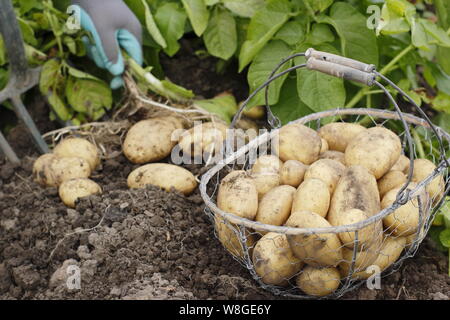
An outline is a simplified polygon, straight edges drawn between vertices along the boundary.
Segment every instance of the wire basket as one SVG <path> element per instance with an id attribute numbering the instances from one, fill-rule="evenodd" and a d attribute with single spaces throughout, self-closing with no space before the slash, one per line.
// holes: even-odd
<path id="1" fill-rule="evenodd" d="M 428 117 L 409 96 L 388 79 L 376 71 L 374 66 L 339 56 L 310 49 L 304 53 L 298 53 L 283 60 L 265 83 L 249 96 L 233 120 L 231 128 L 236 124 L 249 101 L 260 91 L 265 89 L 267 116 L 272 130 L 261 135 L 236 151 L 226 154 L 225 158 L 203 175 L 200 187 L 201 194 L 206 206 L 205 210 L 215 227 L 216 236 L 235 259 L 249 270 L 254 279 L 265 289 L 276 295 L 304 299 L 310 299 L 319 297 L 336 298 L 366 282 L 371 288 L 378 289 L 380 278 L 398 270 L 404 259 L 414 256 L 432 223 L 435 214 L 443 204 L 450 188 L 448 172 L 450 160 L 444 155 L 450 144 L 450 135 L 440 128 L 433 125 Z M 271 82 L 292 71 L 304 67 L 348 80 L 355 81 L 371 86 L 376 85 L 385 93 L 395 108 L 395 111 L 372 109 L 337 109 L 311 114 L 289 124 L 301 124 L 318 130 L 323 123 L 344 121 L 349 122 L 358 122 L 363 119 L 370 124 L 395 129 L 402 140 L 403 153 L 409 157 L 409 168 L 405 172 L 408 180 L 399 190 L 392 204 L 366 219 L 352 224 L 315 228 L 298 228 L 265 224 L 244 218 L 220 209 L 216 202 L 221 179 L 231 170 L 246 170 L 251 168 L 255 152 L 267 153 L 267 145 L 279 135 L 280 122 L 272 113 L 268 105 L 268 88 Z M 401 209 L 418 215 L 417 228 L 400 234 L 393 229 L 383 225 L 383 220 L 396 214 Z M 385 81 L 414 105 L 423 118 L 401 112 L 391 93 L 378 81 L 377 76 Z M 433 161 L 436 167 L 427 178 L 413 183 L 414 160 L 419 158 L 419 154 Z M 299 56 L 306 57 L 307 62 L 290 68 L 278 74 L 277 70 L 288 61 Z M 421 135 L 426 147 L 419 146 L 412 136 L 412 131 Z M 259 254 L 263 249 L 271 253 L 270 264 L 264 255 Z M 371 242 L 362 242 L 366 234 L 373 235 Z M 438 180 L 438 190 L 429 193 L 431 184 L 435 186 Z M 329 257 L 335 257 L 331 266 L 327 264 Z"/>

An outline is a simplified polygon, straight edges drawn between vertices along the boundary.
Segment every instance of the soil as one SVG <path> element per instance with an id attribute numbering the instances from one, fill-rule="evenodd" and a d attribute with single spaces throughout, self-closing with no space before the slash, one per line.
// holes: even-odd
<path id="1" fill-rule="evenodd" d="M 142 190 L 129 190 L 126 184 L 126 176 L 135 168 L 121 155 L 103 162 L 101 168 L 91 177 L 103 187 L 103 194 L 81 200 L 74 209 L 68 209 L 62 204 L 55 188 L 43 188 L 32 181 L 31 170 L 36 153 L 23 130 L 19 127 L 11 131 L 9 138 L 23 158 L 22 165 L 15 167 L 0 158 L 0 299 L 279 299 L 263 290 L 252 278 L 249 272 L 229 255 L 214 236 L 213 227 L 204 210 L 204 204 L 198 191 L 190 196 L 165 192 L 153 187 Z M 448 274 L 448 258 L 436 249 L 432 241 L 426 238 L 415 257 L 407 260 L 400 270 L 382 280 L 382 289 L 372 291 L 363 286 L 345 295 L 342 299 L 450 299 L 450 278 Z M 203 87 L 202 95 L 210 97 L 225 90 L 230 90 L 236 93 L 243 90 L 239 79 L 227 80 L 212 73 L 213 61 L 207 60 L 201 72 L 190 81 L 193 87 Z M 77 265 L 81 271 L 81 290 L 69 289 L 66 284 L 68 277 L 66 271 L 69 265 Z M 199 68 L 197 57 L 188 51 L 175 66 L 187 74 Z M 172 80 L 188 87 L 186 80 L 172 72 L 167 74 Z M 50 129 L 54 125 L 44 121 L 39 125 L 41 130 Z M 47 115 L 46 109 L 37 113 Z M 198 168 L 189 168 L 198 173 Z"/>

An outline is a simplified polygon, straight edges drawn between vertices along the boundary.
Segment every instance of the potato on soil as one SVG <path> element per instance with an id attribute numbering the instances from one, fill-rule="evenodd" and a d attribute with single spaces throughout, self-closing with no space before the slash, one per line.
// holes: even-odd
<path id="1" fill-rule="evenodd" d="M 410 159 L 404 155 L 401 155 L 397 162 L 396 163 L 391 169 L 393 171 L 400 171 L 404 173 L 406 175 L 408 175 L 410 167 Z"/>
<path id="2" fill-rule="evenodd" d="M 331 294 L 337 290 L 340 284 L 340 274 L 337 268 L 331 267 L 320 268 L 316 268 L 311 266 L 306 266 L 301 273 L 297 278 L 296 282 L 298 287 L 304 292 L 309 295 L 321 297 Z"/>
<path id="3" fill-rule="evenodd" d="M 323 181 L 327 186 L 331 195 L 333 194 L 337 184 L 341 177 L 345 173 L 346 168 L 343 164 L 335 160 L 327 159 L 322 159 L 315 162 L 309 167 L 304 176 L 304 180 L 313 179 L 318 179 Z"/>
<path id="4" fill-rule="evenodd" d="M 123 143 L 123 150 L 126 157 L 133 163 L 138 164 L 142 164 L 159 161 L 169 156 L 172 150 L 178 141 L 172 136 L 175 130 L 183 128 L 182 122 L 174 117 L 164 117 L 162 118 L 154 118 L 140 121 L 130 128 Z"/>
<path id="5" fill-rule="evenodd" d="M 54 154 L 45 154 L 41 156 L 34 162 L 33 167 L 33 174 L 34 180 L 38 183 L 43 186 L 56 186 L 56 182 L 53 179 L 52 180 L 53 176 L 49 174 L 49 168 L 52 162 L 56 157 Z"/>
<path id="6" fill-rule="evenodd" d="M 341 152 L 332 150 L 330 150 L 320 154 L 319 159 L 329 159 L 334 160 L 339 162 L 345 166 L 345 154 Z"/>
<path id="7" fill-rule="evenodd" d="M 258 192 L 253 180 L 247 172 L 243 171 L 233 171 L 226 176 L 221 182 L 219 188 L 217 199 L 217 204 L 220 209 L 226 212 L 234 214 L 238 216 L 252 220 L 256 217 L 258 206 Z"/>
<path id="8" fill-rule="evenodd" d="M 253 265 L 254 263 L 256 273 L 260 276 L 262 281 L 266 284 L 280 286 L 288 285 L 288 280 L 297 274 L 303 266 L 301 260 L 294 256 L 285 235 L 271 232 L 261 238 L 257 243 L 253 251 Z"/>
<path id="9" fill-rule="evenodd" d="M 93 181 L 89 179 L 74 179 L 63 182 L 60 186 L 59 189 L 59 195 L 64 204 L 69 207 L 75 208 L 77 200 L 81 198 L 93 195 L 102 193 L 101 187 Z"/>
<path id="10" fill-rule="evenodd" d="M 316 161 L 319 157 L 320 151 L 322 148 L 322 144 L 320 136 L 312 129 L 300 124 L 290 124 L 281 128 L 274 139 L 278 139 L 277 143 L 275 143 L 275 150 L 279 157 L 282 161 L 297 160 L 307 165 L 308 165 Z"/>
<path id="11" fill-rule="evenodd" d="M 382 197 L 391 190 L 396 188 L 401 187 L 407 182 L 407 177 L 402 171 L 392 170 L 387 173 L 380 179 L 378 181 L 378 187 L 381 198 Z"/>
<path id="12" fill-rule="evenodd" d="M 313 266 L 337 266 L 342 259 L 342 245 L 337 235 L 332 233 L 322 233 L 309 235 L 304 234 L 296 235 L 287 235 L 288 241 L 295 256 L 307 264 Z M 285 225 L 290 227 L 299 228 L 330 228 L 331 226 L 326 219 L 315 213 L 307 211 L 298 211 L 291 214 Z"/>
<path id="13" fill-rule="evenodd" d="M 366 213 L 367 215 L 372 216 L 380 212 L 381 206 L 377 182 L 374 176 L 369 173 L 367 169 L 361 166 L 353 166 L 348 168 L 347 168 L 337 185 L 331 200 L 330 207 L 327 218 L 330 223 L 334 226 L 339 225 L 339 218 L 342 213 L 352 209 L 358 209 Z"/>
<path id="14" fill-rule="evenodd" d="M 414 182 L 418 183 L 424 180 L 433 173 L 436 168 L 435 164 L 429 160 L 425 159 L 416 159 L 414 162 L 413 183 Z M 437 176 L 426 186 L 426 190 L 430 196 L 432 201 L 436 204 L 442 199 L 445 189 L 445 183 L 442 174 Z"/>
<path id="15" fill-rule="evenodd" d="M 313 212 L 317 214 L 322 217 L 326 217 L 329 209 L 330 201 L 331 196 L 328 187 L 322 180 L 316 179 L 308 179 L 303 182 L 299 187 L 295 193 L 292 205 L 292 212 L 303 211 L 308 211 Z"/>
<path id="16" fill-rule="evenodd" d="M 228 128 L 225 124 L 217 122 L 208 122 L 196 126 L 184 133 L 180 138 L 179 145 L 184 154 L 193 157 L 202 157 L 206 154 L 214 154 L 220 151 L 227 136 L 227 130 Z"/>
<path id="17" fill-rule="evenodd" d="M 86 139 L 72 137 L 64 140 L 57 145 L 52 153 L 61 158 L 68 157 L 75 157 L 85 159 L 89 163 L 91 171 L 94 171 L 100 163 L 100 156 L 97 147 Z"/>
<path id="18" fill-rule="evenodd" d="M 58 186 L 64 182 L 72 179 L 81 178 L 88 178 L 91 174 L 91 168 L 89 164 L 85 159 L 76 157 L 66 157 L 62 158 L 56 157 L 51 161 L 46 173 L 48 178 L 47 181 L 53 181 L 55 184 L 52 186 Z"/>
<path id="19" fill-rule="evenodd" d="M 345 152 L 345 162 L 347 166 L 360 165 L 368 169 L 370 173 L 374 175 L 376 179 L 379 179 L 385 175 L 397 162 L 400 157 L 402 150 L 401 140 L 394 132 L 382 127 L 373 127 L 361 133 L 352 140 L 348 145 Z"/>
<path id="20" fill-rule="evenodd" d="M 303 182 L 304 176 L 308 167 L 299 161 L 295 160 L 287 160 L 283 165 L 280 171 L 280 184 L 285 185 L 289 185 L 296 188 Z"/>
<path id="21" fill-rule="evenodd" d="M 284 224 L 288 218 L 291 212 L 293 198 L 296 191 L 294 187 L 286 185 L 282 185 L 274 188 L 264 195 L 260 202 L 255 220 L 262 223 L 271 225 L 280 226 Z"/>
<path id="22" fill-rule="evenodd" d="M 319 129 L 319 135 L 328 142 L 329 150 L 345 152 L 348 144 L 357 136 L 368 129 L 358 124 L 337 122 L 328 124 Z"/>
<path id="23" fill-rule="evenodd" d="M 226 249 L 229 252 L 234 256 L 240 258 L 245 258 L 243 245 L 238 235 L 239 229 L 238 227 L 228 222 L 223 218 L 217 215 L 216 214 L 215 221 L 215 226 L 216 234 L 218 238 L 221 243 Z M 252 234 L 246 228 L 245 233 L 245 240 L 250 256 L 256 242 L 256 235 Z"/>
<path id="24" fill-rule="evenodd" d="M 155 163 L 142 166 L 132 171 L 128 177 L 128 187 L 135 189 L 144 188 L 148 185 L 153 185 L 161 188 L 169 192 L 173 189 L 186 195 L 191 194 L 197 186 L 197 182 L 193 174 L 187 170 L 181 167 L 169 164 L 159 163 Z"/>

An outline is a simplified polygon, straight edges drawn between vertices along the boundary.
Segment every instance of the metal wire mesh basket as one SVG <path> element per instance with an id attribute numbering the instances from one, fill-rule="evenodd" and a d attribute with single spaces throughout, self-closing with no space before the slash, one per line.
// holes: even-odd
<path id="1" fill-rule="evenodd" d="M 450 143 L 450 135 L 440 128 L 433 125 L 427 116 L 405 92 L 375 70 L 375 66 L 338 56 L 310 49 L 305 53 L 298 53 L 283 60 L 265 83 L 248 98 L 236 115 L 231 126 L 233 128 L 247 104 L 259 91 L 265 89 L 268 120 L 273 129 L 252 140 L 248 144 L 229 154 L 202 177 L 200 188 L 201 194 L 206 204 L 206 211 L 215 227 L 216 235 L 226 249 L 248 270 L 261 287 L 277 295 L 306 299 L 320 297 L 337 298 L 369 280 L 376 287 L 376 281 L 398 269 L 404 259 L 414 256 L 432 223 L 435 214 L 445 201 L 445 196 L 449 191 L 448 169 L 450 160 L 445 155 Z M 299 228 L 282 225 L 270 225 L 244 218 L 233 213 L 221 210 L 216 202 L 219 186 L 224 176 L 234 170 L 251 170 L 255 157 L 255 151 L 266 155 L 268 146 L 278 137 L 280 122 L 272 113 L 267 102 L 269 84 L 289 72 L 303 67 L 371 86 L 376 85 L 388 96 L 396 111 L 369 109 L 337 109 L 308 115 L 289 124 L 300 124 L 318 130 L 324 122 L 358 122 L 362 119 L 371 126 L 379 126 L 395 129 L 402 140 L 403 153 L 409 157 L 409 163 L 404 172 L 407 177 L 406 182 L 391 195 L 391 201 L 381 211 L 355 223 L 311 228 Z M 387 82 L 414 105 L 423 118 L 401 112 L 390 92 L 378 81 L 377 76 Z M 415 160 L 424 155 L 436 165 L 427 178 L 413 181 Z M 401 230 L 386 226 L 386 218 L 396 219 L 404 214 L 417 217 L 417 227 Z M 278 74 L 277 70 L 286 62 L 298 56 L 306 56 L 307 63 L 292 67 Z M 413 139 L 411 132 L 421 135 L 425 148 Z M 403 222 L 398 218 L 397 226 L 401 227 Z M 366 242 L 368 234 L 371 240 Z"/>

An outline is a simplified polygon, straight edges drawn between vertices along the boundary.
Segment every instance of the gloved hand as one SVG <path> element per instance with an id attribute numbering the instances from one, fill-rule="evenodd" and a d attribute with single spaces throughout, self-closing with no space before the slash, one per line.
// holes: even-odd
<path id="1" fill-rule="evenodd" d="M 122 0 L 72 0 L 72 4 L 76 6 L 76 10 L 80 10 L 80 20 L 81 27 L 91 33 L 94 43 L 91 43 L 90 37 L 84 37 L 83 40 L 87 48 L 88 56 L 96 63 L 98 67 L 108 70 L 114 77 L 110 85 L 113 90 L 123 86 L 124 60 L 120 50 L 121 46 L 138 64 L 143 65 L 142 40 L 142 27 L 138 19 Z"/>

